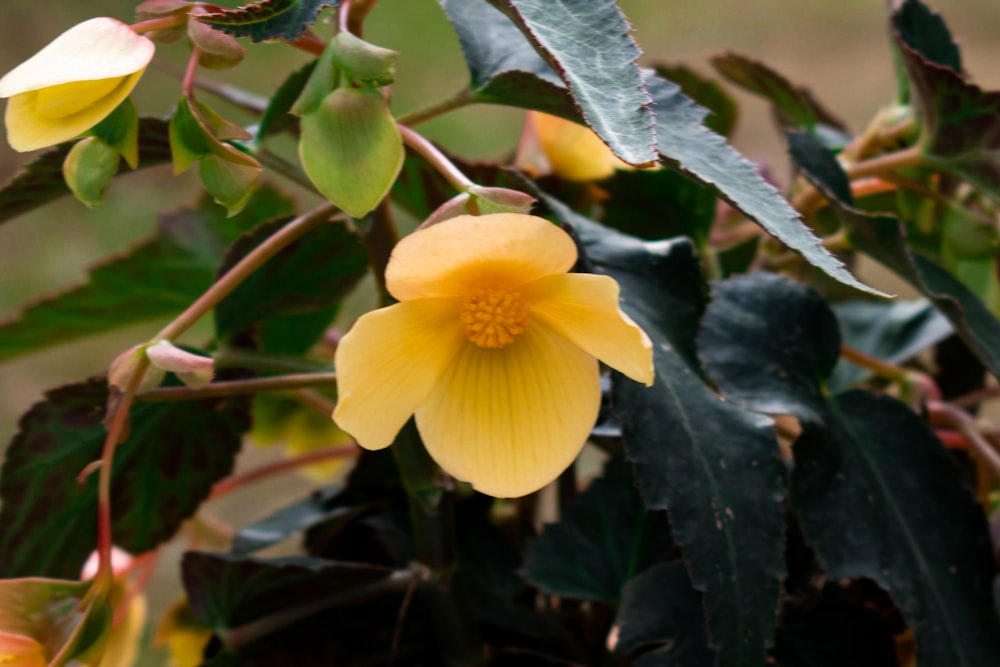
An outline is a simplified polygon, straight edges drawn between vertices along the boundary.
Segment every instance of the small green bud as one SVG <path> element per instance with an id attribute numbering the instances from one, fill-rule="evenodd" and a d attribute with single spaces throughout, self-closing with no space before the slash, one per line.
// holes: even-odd
<path id="1" fill-rule="evenodd" d="M 328 95 L 319 106 L 302 117 L 299 150 L 302 163 L 308 176 L 324 196 L 353 217 L 360 218 L 374 208 L 388 192 L 402 167 L 404 152 L 401 136 L 383 95 L 375 89 L 340 88 Z"/>
<path id="2" fill-rule="evenodd" d="M 393 83 L 398 52 L 373 45 L 348 32 L 341 32 L 334 36 L 328 48 L 333 52 L 334 65 L 350 80 L 362 86 L 380 87 Z"/>
<path id="3" fill-rule="evenodd" d="M 68 186 L 78 200 L 90 208 L 100 206 L 104 193 L 117 172 L 121 154 L 117 150 L 96 137 L 87 137 L 76 143 L 68 154 L 63 164 L 63 175 Z"/>

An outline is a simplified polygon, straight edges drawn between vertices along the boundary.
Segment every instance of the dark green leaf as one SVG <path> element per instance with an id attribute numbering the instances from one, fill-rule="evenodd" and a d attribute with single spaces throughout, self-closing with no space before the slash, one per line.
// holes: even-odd
<path id="1" fill-rule="evenodd" d="M 262 520 L 241 528 L 233 538 L 231 553 L 235 555 L 244 555 L 267 548 L 322 522 L 350 511 L 343 507 L 331 506 L 330 501 L 343 490 L 338 484 L 312 492 L 309 497 L 281 509 Z"/>
<path id="2" fill-rule="evenodd" d="M 713 191 L 677 172 L 662 169 L 630 171 L 617 170 L 612 178 L 601 183 L 601 187 L 611 196 L 604 204 L 604 224 L 641 238 L 652 240 L 678 236 L 687 236 L 693 239 L 699 248 L 705 246 L 716 209 L 716 196 Z"/>
<path id="3" fill-rule="evenodd" d="M 909 77 L 915 104 L 921 113 L 922 127 L 918 145 L 923 157 L 934 166 L 962 178 L 996 200 L 1000 200 L 1000 92 L 987 92 L 965 79 L 963 75 L 948 65 L 941 64 L 932 59 L 953 63 L 957 56 L 957 48 L 952 54 L 941 36 L 934 37 L 934 44 L 941 48 L 933 49 L 923 39 L 915 47 L 906 41 L 914 36 L 901 30 L 894 20 L 896 44 Z M 918 49 L 927 49 L 931 55 L 925 57 Z M 909 12 L 927 13 L 925 8 Z M 911 0 L 910 6 L 919 4 Z"/>
<path id="4" fill-rule="evenodd" d="M 854 349 L 894 364 L 900 364 L 915 356 L 921 351 L 941 341 L 953 332 L 952 326 L 945 317 L 926 300 L 900 300 L 887 303 L 859 300 L 839 303 L 832 306 L 840 325 L 840 333 L 845 344 Z M 831 390 L 837 391 L 848 388 L 868 376 L 869 372 L 845 362 L 836 366 L 830 381 Z"/>
<path id="5" fill-rule="evenodd" d="M 581 240 L 587 257 L 599 271 L 608 273 L 620 283 L 622 308 L 648 333 L 653 342 L 656 381 L 650 389 L 614 375 L 612 402 L 623 423 L 627 458 L 635 464 L 636 479 L 648 509 L 668 509 L 675 542 L 682 548 L 696 588 L 705 592 L 712 646 L 720 651 L 723 665 L 761 665 L 773 635 L 781 581 L 784 575 L 782 498 L 778 450 L 769 419 L 740 409 L 716 396 L 707 385 L 696 356 L 695 338 L 705 303 L 705 287 L 690 243 L 683 241 L 641 242 L 582 219 L 551 198 L 544 199 L 562 222 L 570 224 Z"/>
<path id="6" fill-rule="evenodd" d="M 470 71 L 473 100 L 484 103 L 500 104 L 533 109 L 576 120 L 580 118 L 569 93 L 561 79 L 538 54 L 520 31 L 501 12 L 483 0 L 441 0 L 441 4 L 458 35 L 462 50 Z"/>
<path id="7" fill-rule="evenodd" d="M 594 480 L 586 491 L 564 513 L 559 522 L 545 524 L 541 536 L 530 543 L 522 573 L 527 580 L 546 593 L 564 597 L 615 603 L 621 599 L 623 586 L 639 571 L 667 556 L 669 548 L 669 530 L 663 514 L 646 512 L 626 463 L 613 460 L 605 469 L 603 476 Z"/>
<path id="8" fill-rule="evenodd" d="M 904 0 L 891 16 L 891 26 L 898 38 L 919 54 L 927 61 L 953 70 L 959 73 L 963 71 L 960 51 L 943 19 L 918 0 Z"/>
<path id="9" fill-rule="evenodd" d="M 107 386 L 101 379 L 53 390 L 22 417 L 2 470 L 0 525 L 0 571 L 3 577 L 38 576 L 76 578 L 89 553 L 96 547 L 97 475 L 91 475 L 81 486 L 76 477 L 90 463 L 100 458 L 106 432 L 103 423 Z M 116 451 L 112 489 L 114 543 L 133 553 L 143 553 L 170 539 L 183 521 L 192 515 L 216 481 L 230 473 L 244 432 L 250 427 L 247 403 L 224 398 L 180 403 L 141 404 L 132 409 L 130 437 Z"/>
<path id="10" fill-rule="evenodd" d="M 767 99 L 772 104 L 779 124 L 784 127 L 804 128 L 816 133 L 826 144 L 843 146 L 850 138 L 844 123 L 824 108 L 812 95 L 808 89 L 794 84 L 769 66 L 740 54 L 731 52 L 711 58 L 712 65 L 724 76 L 732 82 Z"/>
<path id="11" fill-rule="evenodd" d="M 44 153 L 31 163 L 0 190 L 0 224 L 17 216 L 71 193 L 62 176 L 62 164 L 75 142 L 67 142 Z M 155 166 L 171 160 L 168 136 L 168 125 L 164 120 L 145 118 L 139 121 L 140 168 Z"/>
<path id="12" fill-rule="evenodd" d="M 805 177 L 825 195 L 844 223 L 854 246 L 868 254 L 907 281 L 926 296 L 951 323 L 955 331 L 993 374 L 1000 377 L 1000 323 L 979 298 L 947 271 L 924 257 L 911 251 L 899 220 L 887 215 L 869 214 L 855 209 L 846 177 L 834 157 L 807 133 L 788 133 L 791 157 Z"/>
<path id="13" fill-rule="evenodd" d="M 327 324 L 332 318 L 332 310 L 367 272 L 367 255 L 356 234 L 341 221 L 321 224 L 285 248 L 245 280 L 216 307 L 216 327 L 219 338 L 231 338 L 261 322 L 275 334 L 275 343 L 283 346 L 281 324 L 270 324 L 287 316 L 300 316 L 323 313 L 318 327 L 309 327 L 317 335 L 322 332 L 323 319 Z M 223 274 L 241 259 L 284 226 L 287 220 L 277 220 L 259 226 L 236 242 L 227 252 L 219 273 Z"/>
<path id="14" fill-rule="evenodd" d="M 626 162 L 637 165 L 655 161 L 656 140 L 652 115 L 649 109 L 650 99 L 635 62 L 641 53 L 631 36 L 630 26 L 616 4 L 602 0 L 578 0 L 571 4 L 541 0 L 487 0 L 499 9 L 522 31 L 538 52 L 565 82 L 586 123 L 605 141 L 616 155 Z M 490 30 L 489 23 L 478 30 Z"/>
<path id="15" fill-rule="evenodd" d="M 249 37 L 255 42 L 276 39 L 291 41 L 298 37 L 315 22 L 320 10 L 326 7 L 335 7 L 339 5 L 339 0 L 264 0 L 260 2 L 235 9 L 221 9 L 217 12 L 197 15 L 197 19 L 236 37 Z"/>
<path id="16" fill-rule="evenodd" d="M 894 398 L 853 391 L 833 397 L 822 394 L 820 383 L 829 374 L 838 337 L 829 312 L 822 316 L 823 300 L 813 290 L 780 278 L 760 274 L 716 284 L 714 300 L 706 314 L 700 339 L 702 359 L 726 396 L 753 409 L 796 415 L 805 427 L 794 448 L 795 466 L 792 478 L 791 507 L 800 517 L 806 537 L 832 578 L 868 577 L 889 590 L 916 634 L 920 665 L 977 665 L 1000 661 L 1000 625 L 990 612 L 989 583 L 995 571 L 984 517 L 947 451 L 917 414 Z M 818 376 L 816 385 L 807 393 L 805 383 L 808 376 Z M 733 358 L 754 358 L 755 364 L 733 364 Z"/>
<path id="17" fill-rule="evenodd" d="M 156 236 L 138 245 L 126 255 L 113 258 L 93 268 L 86 283 L 45 298 L 29 305 L 15 318 L 0 322 L 0 359 L 9 358 L 119 327 L 178 313 L 213 283 L 218 265 L 226 248 L 240 233 L 276 216 L 291 213 L 292 203 L 274 189 L 262 188 L 256 192 L 249 206 L 238 216 L 226 219 L 225 211 L 205 198 L 197 209 L 186 209 L 160 217 Z"/>
<path id="18" fill-rule="evenodd" d="M 182 577 L 192 611 L 204 622 L 217 631 L 236 628 L 283 609 L 300 607 L 323 600 L 333 602 L 332 598 L 348 598 L 384 581 L 394 574 L 392 570 L 378 566 L 303 558 L 268 560 L 220 554 L 187 552 L 181 562 Z"/>
<path id="19" fill-rule="evenodd" d="M 692 588 L 689 576 L 683 564 L 679 562 L 659 564 L 643 572 L 626 585 L 615 622 L 618 631 L 617 642 L 612 649 L 617 656 L 632 657 L 631 664 L 641 667 L 714 667 L 716 654 L 709 649 L 704 617 L 702 596 Z"/>
<path id="20" fill-rule="evenodd" d="M 835 317 L 818 293 L 775 274 L 755 273 L 747 276 L 713 284 L 713 300 L 703 321 L 699 341 L 701 355 L 711 376 L 719 381 L 727 398 L 769 414 L 795 414 L 808 421 L 820 421 L 825 384 L 839 358 L 840 338 Z"/>
<path id="21" fill-rule="evenodd" d="M 717 133 L 728 137 L 735 127 L 738 116 L 738 108 L 734 99 L 713 80 L 703 77 L 688 67 L 681 65 L 656 65 L 655 70 L 659 76 L 680 86 L 683 93 L 699 105 L 709 110 L 710 114 L 704 121 L 706 127 Z"/>
<path id="22" fill-rule="evenodd" d="M 290 113 L 292 108 L 313 72 L 317 61 L 313 61 L 305 65 L 291 74 L 278 88 L 272 97 L 260 121 L 257 134 L 258 141 L 298 125 L 298 119 Z"/>
<path id="23" fill-rule="evenodd" d="M 790 248 L 801 254 L 807 261 L 840 282 L 872 294 L 885 295 L 861 283 L 848 272 L 840 261 L 827 251 L 813 234 L 801 221 L 799 215 L 759 173 L 754 165 L 746 160 L 725 142 L 724 138 L 708 130 L 702 123 L 707 112 L 683 95 L 678 86 L 649 73 L 646 78 L 654 103 L 660 152 L 667 164 L 715 190 L 720 196 Z"/>

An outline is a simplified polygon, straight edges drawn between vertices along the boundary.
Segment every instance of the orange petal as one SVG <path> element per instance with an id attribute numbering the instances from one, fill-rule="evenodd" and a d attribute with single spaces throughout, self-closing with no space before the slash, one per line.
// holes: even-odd
<path id="1" fill-rule="evenodd" d="M 498 497 L 517 497 L 536 491 L 554 479 L 570 465 L 584 444 L 596 420 L 600 402 L 599 372 L 595 357 L 537 322 L 506 347 L 486 349 L 467 342 L 416 414 L 417 425 L 429 453 L 444 470 L 460 480 L 469 481 L 478 491 Z"/>
<path id="2" fill-rule="evenodd" d="M 544 275 L 567 272 L 577 259 L 576 246 L 569 235 L 557 226 L 539 217 L 514 213 L 499 213 L 480 216 L 457 216 L 416 232 L 405 238 L 394 248 L 386 273 L 388 291 L 399 300 L 448 296 L 463 296 L 486 284 L 511 287 L 535 280 Z"/>
<path id="3" fill-rule="evenodd" d="M 520 292 L 527 303 L 530 316 L 539 320 L 608 365 L 636 381 L 648 386 L 653 383 L 654 372 L 651 340 L 619 307 L 619 286 L 615 280 L 607 276 L 577 273 L 548 276 L 521 287 Z"/>
<path id="4" fill-rule="evenodd" d="M 466 339 L 457 315 L 461 302 L 457 299 L 428 299 L 404 302 L 371 312 L 361 317 L 339 343 L 335 357 L 338 388 L 338 402 L 333 417 L 340 428 L 353 436 L 362 447 L 375 450 L 388 446 L 419 404 L 424 400 Z"/>

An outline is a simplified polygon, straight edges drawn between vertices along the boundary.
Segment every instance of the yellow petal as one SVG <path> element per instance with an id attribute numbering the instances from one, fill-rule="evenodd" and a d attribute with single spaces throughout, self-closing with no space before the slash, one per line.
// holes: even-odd
<path id="1" fill-rule="evenodd" d="M 39 112 L 38 104 L 39 90 L 17 94 L 8 101 L 5 116 L 9 145 L 19 152 L 26 152 L 58 144 L 76 137 L 96 125 L 113 111 L 128 96 L 142 75 L 143 69 L 121 79 L 110 92 L 82 110 L 64 117 L 54 118 Z M 91 82 L 97 85 L 102 85 L 106 82 Z"/>
<path id="2" fill-rule="evenodd" d="M 113 18 L 99 17 L 82 22 L 63 33 L 36 54 L 0 79 L 0 97 L 10 97 L 26 92 L 72 82 L 119 78 L 142 71 L 152 59 L 155 49 L 153 42 L 131 30 L 129 26 Z"/>
<path id="3" fill-rule="evenodd" d="M 631 168 L 627 164 L 618 159 L 607 145 L 588 127 L 554 116 L 538 112 L 529 112 L 528 122 L 532 122 L 542 151 L 548 160 L 552 173 L 565 179 L 581 181 L 598 180 L 610 177 L 617 168 Z"/>
<path id="4" fill-rule="evenodd" d="M 335 360 L 338 388 L 338 402 L 333 417 L 340 428 L 353 436 L 362 447 L 375 450 L 388 446 L 416 408 L 427 396 L 447 365 L 455 356 L 466 338 L 457 317 L 461 302 L 457 299 L 428 299 L 404 302 L 368 313 L 360 318 L 338 344 Z"/>
<path id="5" fill-rule="evenodd" d="M 147 605 L 145 597 L 141 594 L 137 594 L 126 600 L 127 608 L 120 617 L 116 614 L 115 622 L 109 633 L 99 667 L 130 667 L 135 664 L 138 653 L 141 636 L 145 628 L 147 612 Z"/>
<path id="6" fill-rule="evenodd" d="M 651 341 L 643 330 L 636 325 L 619 307 L 619 285 L 611 277 L 589 274 L 561 274 L 545 277 L 521 287 L 520 291 L 527 304 L 530 317 L 539 320 L 608 365 L 636 381 L 648 386 L 653 383 L 654 371 Z"/>
<path id="7" fill-rule="evenodd" d="M 480 216 L 458 216 L 418 231 L 403 239 L 393 250 L 386 273 L 387 286 L 390 293 L 399 300 L 449 296 L 463 296 L 486 284 L 510 287 L 534 280 L 544 275 L 567 272 L 577 260 L 577 250 L 571 237 L 557 226 L 541 218 L 517 213 L 500 213 Z"/>
<path id="8" fill-rule="evenodd" d="M 444 470 L 456 478 L 470 482 L 479 491 L 497 497 L 517 497 L 536 491 L 556 478 L 576 458 L 595 422 L 601 402 L 597 361 L 579 347 L 536 322 L 512 343 L 500 349 L 486 349 L 467 342 L 424 404 L 416 411 L 417 425 L 429 453 Z"/>
<path id="9" fill-rule="evenodd" d="M 0 664 L 4 667 L 44 667 L 47 663 L 44 653 L 44 647 L 37 641 L 27 636 L 0 631 Z"/>

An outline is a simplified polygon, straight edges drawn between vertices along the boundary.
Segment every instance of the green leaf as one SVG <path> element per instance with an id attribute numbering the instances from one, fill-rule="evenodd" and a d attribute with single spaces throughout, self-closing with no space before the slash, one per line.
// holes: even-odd
<path id="1" fill-rule="evenodd" d="M 714 651 L 710 650 L 704 621 L 702 595 L 692 588 L 689 576 L 682 562 L 659 564 L 641 573 L 626 585 L 614 625 L 617 630 L 617 641 L 611 649 L 616 656 L 632 659 L 628 664 L 638 667 L 675 666 L 694 667 L 712 667 L 716 664 Z"/>
<path id="2" fill-rule="evenodd" d="M 564 83 L 541 57 L 517 27 L 503 16 L 501 12 L 483 0 L 441 0 L 442 6 L 458 35 L 461 47 L 471 75 L 472 100 L 483 103 L 508 105 L 541 111 L 574 120 L 580 120 L 580 116 Z"/>
<path id="3" fill-rule="evenodd" d="M 600 0 L 577 0 L 573 4 L 546 0 L 487 0 L 503 12 L 522 31 L 538 52 L 565 82 L 586 124 L 602 138 L 619 158 L 635 166 L 655 161 L 656 134 L 649 106 L 650 98 L 635 62 L 641 53 L 631 36 L 630 26 L 616 4 Z M 486 24 L 479 26 L 479 33 L 493 28 Z"/>
<path id="4" fill-rule="evenodd" d="M 772 104 L 779 124 L 784 127 L 807 129 L 821 138 L 825 144 L 838 147 L 846 144 L 850 137 L 845 125 L 822 106 L 806 88 L 793 84 L 777 71 L 762 63 L 740 54 L 730 52 L 711 58 L 711 63 L 722 75 L 732 82 L 767 99 Z"/>
<path id="5" fill-rule="evenodd" d="M 355 232 L 350 229 L 341 221 L 319 225 L 285 248 L 247 278 L 217 306 L 215 312 L 217 336 L 221 339 L 229 339 L 244 333 L 256 324 L 262 325 L 265 331 L 274 331 L 274 344 L 283 348 L 280 324 L 275 322 L 289 316 L 321 315 L 324 321 L 315 333 L 317 337 L 332 319 L 338 304 L 367 272 L 367 255 Z M 276 220 L 259 226 L 238 240 L 227 252 L 219 270 L 220 276 L 285 225 L 288 220 Z M 274 352 L 278 351 L 265 340 L 264 349 Z"/>
<path id="6" fill-rule="evenodd" d="M 257 136 L 258 143 L 267 137 L 298 126 L 298 119 L 290 113 L 292 108 L 312 74 L 318 61 L 313 61 L 305 65 L 288 76 L 278 88 L 272 97 L 260 121 Z"/>
<path id="7" fill-rule="evenodd" d="M 91 582 L 32 578 L 0 581 L 0 635 L 7 634 L 29 638 L 42 645 L 45 662 L 50 667 L 91 663 L 103 648 L 112 623 L 112 611 L 106 590 L 91 590 Z M 12 660 L 14 664 L 35 664 L 29 659 L 23 663 L 18 663 L 18 656 L 4 655 L 5 661 Z"/>
<path id="8" fill-rule="evenodd" d="M 898 38 L 930 63 L 951 69 L 958 73 L 963 71 L 960 51 L 943 19 L 918 0 L 904 0 L 892 14 L 890 20 L 892 29 Z"/>
<path id="9" fill-rule="evenodd" d="M 880 296 L 886 295 L 861 283 L 846 270 L 841 261 L 828 252 L 814 235 L 801 221 L 799 215 L 758 172 L 756 167 L 726 143 L 724 138 L 708 130 L 702 123 L 707 112 L 683 95 L 678 86 L 648 72 L 647 83 L 653 96 L 659 149 L 667 165 L 690 176 L 714 190 L 718 195 L 815 266 L 837 281 L 862 291 Z"/>
<path id="10" fill-rule="evenodd" d="M 114 257 L 92 269 L 86 282 L 28 305 L 19 316 L 0 322 L 0 360 L 6 359 L 123 326 L 179 313 L 214 282 L 217 268 L 228 246 L 236 240 L 240 233 L 276 216 L 286 216 L 292 212 L 292 202 L 274 189 L 265 187 L 258 190 L 243 214 L 227 219 L 219 208 L 204 198 L 198 208 L 161 215 L 159 220 L 157 234 L 134 248 L 127 255 Z"/>
<path id="11" fill-rule="evenodd" d="M 832 306 L 840 325 L 840 333 L 845 344 L 854 349 L 894 364 L 903 364 L 923 350 L 940 342 L 954 331 L 948 320 L 925 299 L 913 300 L 899 300 L 887 303 L 859 300 L 837 303 Z M 846 362 L 836 365 L 830 381 L 831 389 L 837 391 L 846 389 L 867 377 L 870 372 Z"/>
<path id="12" fill-rule="evenodd" d="M 67 142 L 44 153 L 31 163 L 0 190 L 0 224 L 70 193 L 62 174 L 62 166 L 68 154 L 76 142 Z M 171 160 L 167 123 L 158 119 L 143 118 L 139 124 L 139 136 L 140 168 L 155 166 Z"/>
<path id="13" fill-rule="evenodd" d="M 943 22 L 934 14 L 923 22 L 940 23 L 940 28 L 916 32 L 906 20 L 916 14 L 924 16 L 930 12 L 913 0 L 909 0 L 907 12 L 893 22 L 895 41 L 910 81 L 915 105 L 919 108 L 922 124 L 918 145 L 922 155 L 933 166 L 962 178 L 994 199 L 1000 201 L 1000 92 L 988 92 L 968 81 L 954 66 L 959 66 L 957 47 L 951 42 Z"/>
<path id="14" fill-rule="evenodd" d="M 826 196 L 845 225 L 853 245 L 878 261 L 907 281 L 929 299 L 951 323 L 955 331 L 993 374 L 1000 377 L 1000 322 L 986 307 L 980 299 L 946 270 L 910 249 L 900 222 L 892 216 L 869 214 L 854 208 L 849 184 L 839 162 L 810 135 L 803 133 L 788 133 L 791 157 L 805 177 Z"/>
<path id="15" fill-rule="evenodd" d="M 373 89 L 337 88 L 315 109 L 302 117 L 299 151 L 305 172 L 324 196 L 353 217 L 359 218 L 374 209 L 388 192 L 400 171 L 404 156 L 402 139 L 382 93 Z"/>
<path id="16" fill-rule="evenodd" d="M 839 337 L 823 299 L 811 289 L 769 274 L 756 274 L 716 284 L 699 339 L 702 359 L 728 398 L 758 411 L 795 415 L 805 428 L 794 448 L 795 462 L 791 486 L 791 507 L 800 517 L 807 542 L 815 549 L 831 578 L 870 577 L 890 592 L 916 636 L 920 665 L 980 665 L 1000 661 L 1000 625 L 991 611 L 989 583 L 995 571 L 985 519 L 950 455 L 918 415 L 894 398 L 857 391 L 830 397 L 821 390 L 836 360 Z"/>
<path id="17" fill-rule="evenodd" d="M 611 196 L 604 203 L 604 223 L 623 232 L 649 240 L 661 239 L 676 236 L 689 236 L 700 249 L 706 246 L 710 228 L 715 217 L 716 195 L 712 190 L 675 171 L 661 169 L 628 171 L 618 169 L 611 179 L 603 181 L 600 187 Z"/>
<path id="18" fill-rule="evenodd" d="M 604 476 L 594 480 L 576 502 L 568 507 L 558 522 L 545 524 L 541 535 L 529 544 L 522 575 L 531 583 L 547 594 L 579 599 L 616 603 L 621 599 L 623 586 L 639 571 L 663 558 L 669 551 L 669 529 L 664 515 L 645 511 L 628 466 L 624 461 L 613 460 L 605 467 Z"/>
<path id="19" fill-rule="evenodd" d="M 182 577 L 192 611 L 203 621 L 218 632 L 233 629 L 283 609 L 297 607 L 354 593 L 384 581 L 392 575 L 392 570 L 372 565 L 330 561 L 307 558 L 267 560 L 221 554 L 189 552 L 184 555 L 181 566 Z"/>
<path id="20" fill-rule="evenodd" d="M 621 308 L 647 332 L 653 342 L 656 382 L 649 389 L 614 374 L 612 402 L 623 424 L 627 460 L 634 462 L 639 488 L 648 509 L 667 509 L 676 542 L 681 548 L 696 588 L 705 592 L 711 646 L 721 652 L 721 665 L 761 665 L 772 641 L 784 566 L 783 490 L 777 444 L 768 418 L 742 410 L 716 396 L 707 385 L 695 352 L 695 338 L 705 303 L 705 288 L 691 244 L 685 240 L 642 242 L 591 223 L 550 198 L 544 199 L 561 221 L 571 225 L 581 241 L 586 256 L 598 270 L 609 274 L 621 284 Z"/>
<path id="21" fill-rule="evenodd" d="M 96 548 L 97 475 L 91 475 L 82 485 L 76 478 L 85 467 L 100 457 L 106 432 L 103 421 L 108 392 L 103 379 L 56 389 L 21 418 L 19 429 L 9 447 L 0 478 L 0 526 L 0 573 L 5 577 L 34 576 L 77 577 L 86 558 Z M 179 403 L 139 404 L 132 410 L 130 436 L 116 451 L 112 487 L 114 541 L 123 548 L 134 553 L 146 552 L 171 538 L 183 521 L 190 517 L 218 480 L 230 473 L 243 433 L 251 426 L 246 402 L 227 399 L 212 399 Z"/>
<path id="22" fill-rule="evenodd" d="M 341 485 L 333 485 L 328 487 L 314 491 L 305 499 L 284 507 L 263 519 L 241 528 L 233 538 L 231 553 L 235 555 L 244 555 L 267 548 L 327 520 L 338 518 L 350 513 L 351 509 L 338 504 L 330 504 L 342 491 Z"/>
<path id="23" fill-rule="evenodd" d="M 280 39 L 291 41 L 302 35 L 308 27 L 315 23 L 320 10 L 326 7 L 337 7 L 340 0 L 262 0 L 261 2 L 232 9 L 221 8 L 211 13 L 194 15 L 196 19 L 213 26 L 231 35 L 238 37 L 249 37 L 255 42 Z"/>
<path id="24" fill-rule="evenodd" d="M 714 81 L 704 77 L 685 65 L 657 65 L 654 69 L 659 76 L 680 86 L 683 93 L 699 105 L 708 109 L 711 113 L 705 120 L 705 126 L 714 132 L 728 137 L 735 127 L 738 116 L 738 107 L 736 101 L 720 86 Z"/>

